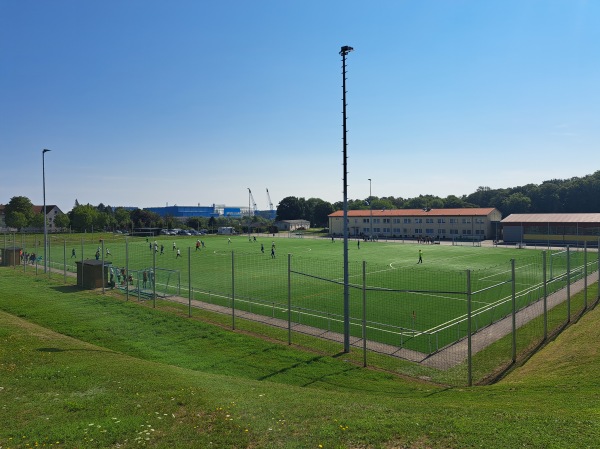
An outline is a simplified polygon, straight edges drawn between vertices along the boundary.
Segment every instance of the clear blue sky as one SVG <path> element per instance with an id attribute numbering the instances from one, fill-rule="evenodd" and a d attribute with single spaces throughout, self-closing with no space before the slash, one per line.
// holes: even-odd
<path id="1" fill-rule="evenodd" d="M 498 0 L 290 1 L 0 0 L 0 204 L 15 196 L 26 195 L 35 204 L 42 204 L 42 148 L 50 149 L 45 158 L 46 202 L 70 211 L 74 202 L 145 207 L 171 205 L 247 205 L 250 187 L 259 209 L 267 209 L 266 187 L 276 205 L 284 196 L 317 197 L 332 202 L 342 200 L 342 90 L 340 46 L 349 44 L 356 50 L 347 57 L 349 199 L 368 198 L 370 177 L 374 196 L 414 197 L 424 193 L 441 196 L 470 194 L 480 186 L 500 188 L 587 175 L 599 169 L 600 119 L 600 1 L 556 0 Z"/>

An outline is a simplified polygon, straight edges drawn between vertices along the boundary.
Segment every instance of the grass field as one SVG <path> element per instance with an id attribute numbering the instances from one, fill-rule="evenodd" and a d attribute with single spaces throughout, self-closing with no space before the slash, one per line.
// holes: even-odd
<path id="1" fill-rule="evenodd" d="M 143 283 L 143 272 L 153 273 L 157 293 L 161 296 L 176 295 L 230 307 L 234 297 L 236 309 L 287 320 L 288 314 L 288 291 L 291 297 L 292 322 L 339 333 L 343 332 L 343 241 L 324 238 L 289 238 L 287 233 L 284 238 L 261 234 L 250 240 L 247 235 L 186 237 L 128 238 L 109 235 L 72 237 L 66 242 L 63 236 L 53 236 L 49 259 L 53 268 L 75 271 L 75 260 L 93 258 L 98 249 L 103 250 L 104 258 L 116 268 L 128 267 L 134 278 L 130 293 L 135 297 L 148 298 L 153 292 L 152 282 Z M 349 244 L 349 266 L 351 334 L 356 337 L 362 336 L 363 285 L 365 292 L 366 339 L 429 354 L 464 337 L 467 331 L 467 270 L 470 270 L 470 286 L 473 316 L 477 327 L 487 326 L 510 313 L 512 288 L 511 259 L 515 259 L 515 285 L 518 309 L 542 297 L 542 251 L 503 247 L 432 245 L 380 241 L 367 242 L 351 240 Z M 547 274 L 555 280 L 549 287 L 549 293 L 565 286 L 566 256 L 565 251 L 549 258 Z M 571 252 L 572 277 L 582 276 L 583 252 Z M 35 247 L 35 239 L 23 237 L 24 249 Z M 597 269 L 598 260 L 594 255 L 589 262 L 589 270 Z M 206 246 L 196 249 L 197 239 L 202 239 Z M 418 252 L 422 250 L 423 264 L 418 264 Z M 274 243 L 275 257 L 270 254 Z M 77 257 L 70 257 L 74 248 Z M 15 245 L 21 244 L 17 235 Z"/>
<path id="2" fill-rule="evenodd" d="M 43 447 L 78 448 L 187 448 L 192 447 L 290 449 L 492 448 L 593 448 L 600 437 L 598 398 L 600 363 L 595 342 L 600 338 L 599 311 L 594 309 L 521 367 L 493 387 L 450 388 L 394 375 L 398 359 L 373 356 L 373 370 L 359 368 L 360 355 L 353 351 L 341 357 L 334 348 L 308 352 L 212 325 L 199 318 L 190 319 L 122 299 L 113 294 L 103 295 L 66 286 L 59 276 L 49 279 L 0 266 L 0 445 L 3 449 Z"/>

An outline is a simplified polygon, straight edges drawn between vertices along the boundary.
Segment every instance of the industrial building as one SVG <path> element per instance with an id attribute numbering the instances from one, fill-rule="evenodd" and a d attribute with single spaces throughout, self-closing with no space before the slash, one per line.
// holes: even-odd
<path id="1" fill-rule="evenodd" d="M 581 245 L 585 242 L 592 246 L 597 246 L 600 238 L 600 213 L 537 213 L 535 214 L 512 214 L 501 221 L 504 242 L 508 243 Z"/>

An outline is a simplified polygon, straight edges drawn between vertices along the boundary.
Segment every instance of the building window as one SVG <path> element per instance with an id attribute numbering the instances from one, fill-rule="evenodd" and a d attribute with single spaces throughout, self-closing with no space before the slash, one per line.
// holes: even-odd
<path id="1" fill-rule="evenodd" d="M 426 234 L 431 235 L 435 234 L 434 233 L 434 229 L 429 228 L 427 229 L 426 230 Z"/>
<path id="2" fill-rule="evenodd" d="M 437 224 L 445 224 L 445 219 L 443 218 L 438 218 L 437 222 L 439 223 Z"/>
<path id="3" fill-rule="evenodd" d="M 432 224 L 434 223 L 434 219 L 432 218 L 426 218 L 426 223 L 428 224 Z"/>
<path id="4" fill-rule="evenodd" d="M 463 224 L 469 224 L 471 223 L 471 219 L 469 218 L 463 218 L 462 221 Z"/>
<path id="5" fill-rule="evenodd" d="M 438 229 L 438 234 L 443 235 L 447 234 L 446 233 L 446 230 L 444 229 L 440 229 L 442 228 Z"/>
<path id="6" fill-rule="evenodd" d="M 450 229 L 450 235 L 458 235 L 458 230 L 456 229 Z"/>
<path id="7" fill-rule="evenodd" d="M 417 234 L 422 234 L 422 229 L 417 228 L 417 229 L 414 230 L 414 233 Z"/>
<path id="8" fill-rule="evenodd" d="M 458 219 L 456 218 L 450 218 L 450 224 L 456 224 L 458 223 Z"/>
<path id="9" fill-rule="evenodd" d="M 422 223 L 422 219 L 420 218 L 415 218 L 415 222 L 416 224 L 420 224 Z"/>
<path id="10" fill-rule="evenodd" d="M 466 229 L 462 231 L 462 234 L 465 235 L 471 235 L 471 231 L 470 229 Z"/>
<path id="11" fill-rule="evenodd" d="M 411 219 L 409 218 L 404 218 L 404 224 L 409 224 L 411 223 Z"/>

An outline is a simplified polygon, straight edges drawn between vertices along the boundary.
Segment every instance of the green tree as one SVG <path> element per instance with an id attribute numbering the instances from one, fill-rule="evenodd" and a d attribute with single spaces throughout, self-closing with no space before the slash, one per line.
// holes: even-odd
<path id="1" fill-rule="evenodd" d="M 309 206 L 309 215 L 308 219 L 311 223 L 311 225 L 319 227 L 320 226 L 324 227 L 328 225 L 328 215 L 334 211 L 333 207 L 330 203 L 318 198 L 312 198 L 306 201 Z"/>
<path id="2" fill-rule="evenodd" d="M 42 229 L 44 225 L 44 214 L 40 213 L 38 213 L 33 215 L 33 216 L 29 221 L 28 226 L 34 228 L 38 229 Z"/>
<path id="3" fill-rule="evenodd" d="M 447 208 L 461 208 L 465 207 L 465 201 L 464 201 L 460 198 L 454 195 L 448 195 L 444 201 L 444 207 Z"/>
<path id="4" fill-rule="evenodd" d="M 124 229 L 128 229 L 131 221 L 130 212 L 122 207 L 117 207 L 114 212 L 114 217 L 118 228 Z"/>
<path id="5" fill-rule="evenodd" d="M 70 220 L 67 214 L 60 214 L 55 217 L 54 222 L 55 226 L 59 228 L 64 229 L 68 228 L 70 224 Z"/>
<path id="6" fill-rule="evenodd" d="M 79 232 L 83 232 L 88 230 L 92 230 L 97 220 L 97 217 L 99 213 L 97 209 L 89 204 L 85 205 L 80 205 L 73 208 L 69 215 L 72 227 Z"/>
<path id="7" fill-rule="evenodd" d="M 289 220 L 300 219 L 305 218 L 303 212 L 303 207 L 304 199 L 300 200 L 300 199 L 296 197 L 291 196 L 285 198 L 277 205 L 277 211 L 276 220 Z"/>
<path id="8" fill-rule="evenodd" d="M 5 221 L 7 226 L 19 229 L 28 226 L 34 215 L 33 206 L 29 198 L 22 196 L 14 196 L 5 207 Z"/>
<path id="9" fill-rule="evenodd" d="M 131 212 L 131 218 L 133 222 L 135 227 L 153 227 L 157 226 L 163 223 L 159 215 L 155 213 L 150 211 L 144 210 L 138 208 Z"/>
<path id="10" fill-rule="evenodd" d="M 7 216 L 7 225 L 11 227 L 16 228 L 20 230 L 28 226 L 31 220 L 27 219 L 26 215 L 19 211 L 11 212 L 10 221 Z"/>
<path id="11" fill-rule="evenodd" d="M 531 205 L 531 199 L 522 193 L 514 193 L 507 197 L 503 201 L 503 207 L 507 215 L 514 213 L 526 213 L 530 211 Z"/>

